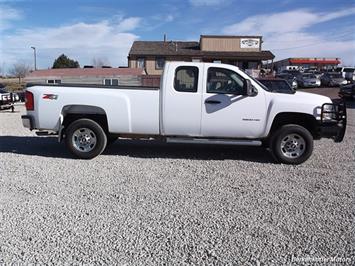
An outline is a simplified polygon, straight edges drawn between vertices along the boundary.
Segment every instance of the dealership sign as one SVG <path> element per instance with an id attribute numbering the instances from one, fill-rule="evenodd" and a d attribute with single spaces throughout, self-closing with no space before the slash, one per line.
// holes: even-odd
<path id="1" fill-rule="evenodd" d="M 242 38 L 240 41 L 240 47 L 243 48 L 259 48 L 260 40 L 257 38 Z"/>

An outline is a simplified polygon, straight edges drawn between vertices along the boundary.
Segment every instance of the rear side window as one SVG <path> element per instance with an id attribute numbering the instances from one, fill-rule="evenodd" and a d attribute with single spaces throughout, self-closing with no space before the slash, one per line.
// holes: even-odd
<path id="1" fill-rule="evenodd" d="M 191 93 L 197 92 L 198 81 L 198 77 L 199 71 L 197 67 L 191 66 L 182 66 L 177 68 L 175 72 L 174 87 L 176 91 L 183 92 L 193 92 Z"/>

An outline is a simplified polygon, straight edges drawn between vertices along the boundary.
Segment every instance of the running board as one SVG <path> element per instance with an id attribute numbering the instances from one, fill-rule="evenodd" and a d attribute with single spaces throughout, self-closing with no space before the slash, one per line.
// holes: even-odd
<path id="1" fill-rule="evenodd" d="M 239 140 L 219 139 L 213 139 L 193 138 L 173 138 L 169 137 L 165 140 L 169 143 L 175 143 L 196 144 L 211 144 L 230 145 L 251 146 L 261 146 L 262 142 L 258 140 Z"/>
<path id="2" fill-rule="evenodd" d="M 37 131 L 34 133 L 38 136 L 50 136 L 57 135 L 57 133 L 55 132 L 43 131 L 39 130 L 41 131 Z"/>

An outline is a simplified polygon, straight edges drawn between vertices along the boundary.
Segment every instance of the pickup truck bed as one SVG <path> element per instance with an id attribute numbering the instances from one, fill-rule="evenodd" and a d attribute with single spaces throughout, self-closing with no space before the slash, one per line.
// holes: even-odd
<path id="1" fill-rule="evenodd" d="M 34 96 L 37 100 L 36 105 L 38 109 L 46 110 L 46 113 L 37 113 L 34 117 L 34 128 L 54 131 L 58 131 L 60 126 L 60 121 L 52 118 L 68 113 L 72 114 L 86 112 L 86 113 L 97 114 L 106 113 L 107 119 L 108 129 L 110 133 L 144 134 L 155 135 L 159 134 L 159 87 L 140 87 L 93 85 L 67 84 L 57 85 L 51 84 L 46 86 L 47 93 L 43 96 L 36 94 Z M 43 84 L 28 84 L 26 88 L 34 88 L 43 87 Z M 100 108 L 89 108 L 91 107 L 100 105 Z"/>

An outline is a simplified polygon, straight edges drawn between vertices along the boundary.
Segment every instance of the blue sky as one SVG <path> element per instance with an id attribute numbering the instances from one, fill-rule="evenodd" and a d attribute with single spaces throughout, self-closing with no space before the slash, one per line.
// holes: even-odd
<path id="1" fill-rule="evenodd" d="M 344 65 L 355 65 L 355 0 L 324 0 L 320 1 L 286 0 L 187 0 L 143 1 L 73 0 L 50 1 L 38 0 L 0 0 L 0 66 L 3 72 L 17 62 L 32 64 L 32 51 L 29 46 L 36 46 L 38 54 L 38 67 L 49 68 L 56 57 L 63 52 L 83 65 L 92 63 L 93 58 L 99 58 L 113 66 L 126 65 L 129 48 L 134 40 L 162 40 L 165 32 L 170 40 L 198 40 L 201 34 L 254 35 L 263 35 L 263 49 L 272 51 L 278 60 L 288 57 L 340 57 Z"/>

